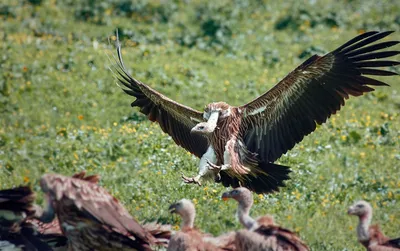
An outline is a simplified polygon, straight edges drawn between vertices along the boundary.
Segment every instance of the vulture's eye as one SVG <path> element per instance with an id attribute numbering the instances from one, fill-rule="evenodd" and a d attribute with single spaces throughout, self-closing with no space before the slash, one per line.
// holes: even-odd
<path id="1" fill-rule="evenodd" d="M 361 204 L 356 206 L 359 208 L 363 208 L 365 206 Z"/>
<path id="2" fill-rule="evenodd" d="M 199 129 L 202 130 L 206 127 L 203 126 L 199 126 Z"/>

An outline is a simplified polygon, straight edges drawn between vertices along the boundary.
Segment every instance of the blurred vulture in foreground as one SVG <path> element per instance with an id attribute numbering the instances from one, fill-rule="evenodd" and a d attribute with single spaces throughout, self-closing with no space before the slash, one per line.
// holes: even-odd
<path id="1" fill-rule="evenodd" d="M 34 218 L 40 208 L 33 204 L 35 196 L 31 189 L 25 186 L 0 191 L 0 250 L 33 250 L 41 251 L 54 250 L 66 250 L 66 240 L 61 231 L 57 220 L 47 224 L 39 221 Z"/>
<path id="2" fill-rule="evenodd" d="M 137 99 L 130 105 L 139 107 L 141 113 L 145 114 L 149 120 L 158 122 L 162 130 L 171 136 L 175 143 L 200 158 L 199 171 L 197 176 L 190 178 L 183 176 L 184 182 L 200 184 L 201 177 L 210 177 L 226 186 L 238 187 L 242 186 L 258 193 L 266 193 L 276 191 L 284 185 L 283 181 L 289 179 L 289 167 L 273 163 L 315 129 L 316 125 L 324 123 L 331 115 L 336 113 L 350 96 L 359 96 L 374 90 L 371 86 L 386 86 L 387 84 L 365 75 L 391 76 L 397 73 L 376 68 L 398 65 L 398 61 L 390 61 L 384 59 L 398 54 L 399 51 L 381 50 L 396 45 L 397 41 L 373 43 L 393 33 L 372 31 L 357 36 L 333 51 L 323 56 L 314 55 L 301 64 L 270 90 L 247 104 L 235 107 L 223 102 L 217 102 L 206 105 L 203 113 L 172 100 L 131 76 L 124 65 L 118 40 L 117 48 L 118 58 L 115 70 L 125 92 Z"/>
<path id="3" fill-rule="evenodd" d="M 275 225 L 273 218 L 270 216 L 265 216 L 261 217 L 256 220 L 252 218 L 249 214 L 253 201 L 252 193 L 247 188 L 237 188 L 229 192 L 226 192 L 222 195 L 222 199 L 226 200 L 232 198 L 238 202 L 237 214 L 240 222 L 246 229 L 237 232 L 235 242 L 238 250 L 243 250 L 254 251 L 258 250 L 281 251 L 309 251 L 308 247 L 299 237 L 289 230 Z"/>
<path id="4" fill-rule="evenodd" d="M 233 232 L 218 237 L 214 237 L 208 234 L 201 233 L 198 229 L 194 228 L 195 212 L 195 208 L 192 202 L 186 199 L 183 199 L 173 204 L 169 207 L 170 213 L 175 213 L 180 215 L 182 219 L 181 227 L 181 231 L 172 236 L 168 247 L 168 251 L 207 251 L 236 250 L 234 243 L 235 234 Z"/>
<path id="5" fill-rule="evenodd" d="M 397 250 L 400 251 L 400 238 L 394 239 L 390 239 L 383 234 L 380 230 L 378 225 L 374 225 L 370 226 L 372 218 L 372 207 L 368 202 L 364 201 L 358 201 L 353 205 L 349 207 L 348 212 L 349 215 L 354 215 L 359 217 L 359 223 L 357 227 L 357 231 L 358 241 L 370 251 L 393 251 Z"/>
<path id="6" fill-rule="evenodd" d="M 155 224 L 146 225 L 147 229 L 139 224 L 118 201 L 118 200 L 97 184 L 99 176 L 85 176 L 83 172 L 72 177 L 68 177 L 55 174 L 45 174 L 41 179 L 40 184 L 43 191 L 47 197 L 47 207 L 39 219 L 45 222 L 50 221 L 57 215 L 63 232 L 68 240 L 68 246 L 69 250 L 77 250 L 81 251 L 90 250 L 151 250 L 157 246 L 167 246 L 169 241 L 170 233 L 169 229 L 165 229 Z"/>

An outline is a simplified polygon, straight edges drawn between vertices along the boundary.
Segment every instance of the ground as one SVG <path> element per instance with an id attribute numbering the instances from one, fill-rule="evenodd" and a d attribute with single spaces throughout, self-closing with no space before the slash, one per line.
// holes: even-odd
<path id="1" fill-rule="evenodd" d="M 196 174 L 198 159 L 175 145 L 172 139 L 129 105 L 134 99 L 122 92 L 109 68 L 113 65 L 115 32 L 118 27 L 126 66 L 134 76 L 173 99 L 200 110 L 211 101 L 225 101 L 233 105 L 244 104 L 270 88 L 310 55 L 328 52 L 358 34 L 370 30 L 395 30 L 389 39 L 400 40 L 400 6 L 397 1 L 284 1 L 226 1 L 204 3 L 200 1 L 109 1 L 75 0 L 63 1 L 5 0 L 0 5 L 1 69 L 0 84 L 0 188 L 29 184 L 39 193 L 38 180 L 42 174 L 54 172 L 69 175 L 84 170 L 91 174 L 96 173 L 102 176 L 101 184 L 120 200 L 139 221 L 157 220 L 179 226 L 179 219 L 167 213 L 169 204 L 182 198 L 189 198 L 197 205 L 196 225 L 202 230 L 216 234 L 241 228 L 234 215 L 236 206 L 234 201 L 225 203 L 219 198 L 226 189 L 219 184 L 207 183 L 201 187 L 183 184 L 180 178 L 182 172 L 188 176 Z M 386 235 L 399 238 L 400 212 L 400 92 L 399 77 L 378 78 L 387 82 L 392 87 L 380 87 L 373 93 L 349 100 L 341 111 L 277 161 L 292 168 L 291 179 L 279 193 L 256 196 L 251 215 L 256 216 L 268 213 L 274 215 L 278 223 L 299 233 L 313 250 L 363 250 L 357 242 L 355 232 L 357 219 L 346 214 L 347 207 L 358 199 L 370 200 L 375 210 L 373 221 L 379 223 Z M 400 73 L 399 67 L 390 69 Z"/>

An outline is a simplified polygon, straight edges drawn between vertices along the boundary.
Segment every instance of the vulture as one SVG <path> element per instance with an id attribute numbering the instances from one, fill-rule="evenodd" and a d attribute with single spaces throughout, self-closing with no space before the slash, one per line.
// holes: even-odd
<path id="1" fill-rule="evenodd" d="M 35 250 L 39 251 L 60 250 L 66 250 L 66 239 L 63 235 L 58 224 L 58 221 L 54 221 L 48 224 L 39 221 L 34 218 L 40 208 L 36 205 L 34 205 L 35 195 L 28 185 L 0 191 L 0 250 Z"/>
<path id="2" fill-rule="evenodd" d="M 253 203 L 253 197 L 251 191 L 244 187 L 240 187 L 228 192 L 223 193 L 222 198 L 224 200 L 231 198 L 237 201 L 238 203 L 237 215 L 241 224 L 247 229 L 241 230 L 237 232 L 235 241 L 237 250 L 245 250 L 254 251 L 259 250 L 282 251 L 308 251 L 309 249 L 307 245 L 296 235 L 291 231 L 276 225 L 272 217 L 270 216 L 265 216 L 261 217 L 256 220 L 251 217 L 249 213 Z"/>
<path id="3" fill-rule="evenodd" d="M 87 251 L 92 250 L 104 251 L 113 250 L 152 250 L 156 246 L 167 246 L 169 239 L 170 231 L 153 225 L 147 225 L 147 229 L 139 224 L 128 212 L 121 203 L 103 188 L 98 185 L 99 175 L 87 176 L 82 172 L 71 177 L 67 177 L 59 174 L 47 174 L 43 175 L 40 181 L 40 185 L 47 198 L 47 204 L 43 214 L 39 216 L 39 219 L 44 222 L 52 221 L 56 214 L 64 234 L 68 240 L 68 246 L 69 250 Z"/>
<path id="4" fill-rule="evenodd" d="M 171 237 L 168 247 L 167 251 L 209 251 L 236 250 L 234 243 L 235 234 L 233 232 L 222 235 L 218 237 L 214 237 L 208 234 L 201 233 L 198 229 L 194 228 L 195 212 L 195 208 L 192 202 L 186 199 L 183 199 L 169 206 L 169 211 L 180 215 L 182 219 L 181 227 L 181 231 L 176 233 L 175 235 Z"/>
<path id="5" fill-rule="evenodd" d="M 182 176 L 184 182 L 200 184 L 201 177 L 211 178 L 227 187 L 245 187 L 257 193 L 266 193 L 277 191 L 289 177 L 290 169 L 286 166 L 273 163 L 315 129 L 317 125 L 325 122 L 331 115 L 336 113 L 350 96 L 359 96 L 374 90 L 371 86 L 388 86 L 383 82 L 367 76 L 372 75 L 383 76 L 398 75 L 397 73 L 380 69 L 382 67 L 399 65 L 398 61 L 385 60 L 400 53 L 399 51 L 383 50 L 396 45 L 398 41 L 379 41 L 393 32 L 391 31 L 380 32 L 372 31 L 361 34 L 324 56 L 313 55 L 290 73 L 271 89 L 243 106 L 232 106 L 224 102 L 214 102 L 207 105 L 202 112 L 176 102 L 131 76 L 123 63 L 120 44 L 117 37 L 117 57 L 114 71 L 124 92 L 136 98 L 130 106 L 137 107 L 151 121 L 158 123 L 163 131 L 171 136 L 175 143 L 200 158 L 198 175 L 191 177 Z"/>
<path id="6" fill-rule="evenodd" d="M 383 234 L 380 230 L 378 225 L 374 225 L 370 226 L 372 218 L 372 207 L 368 202 L 364 201 L 358 201 L 348 208 L 348 215 L 354 215 L 359 217 L 359 223 L 357 227 L 357 231 L 358 241 L 365 247 L 370 251 L 400 251 L 400 238 L 394 239 L 390 239 Z"/>

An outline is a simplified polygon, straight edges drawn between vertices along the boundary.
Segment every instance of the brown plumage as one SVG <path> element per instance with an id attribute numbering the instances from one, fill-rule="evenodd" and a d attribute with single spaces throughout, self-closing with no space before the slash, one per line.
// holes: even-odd
<path id="1" fill-rule="evenodd" d="M 276 225 L 272 217 L 270 216 L 263 216 L 256 220 L 250 217 L 249 212 L 253 203 L 252 193 L 247 188 L 241 187 L 243 188 L 237 188 L 229 192 L 225 192 L 221 197 L 225 200 L 232 198 L 238 202 L 238 207 L 237 214 L 241 223 L 246 229 L 238 231 L 236 235 L 236 245 L 238 250 L 243 250 L 254 251 L 259 250 L 282 251 L 305 251 L 309 250 L 308 246 L 294 233 L 289 230 Z"/>
<path id="2" fill-rule="evenodd" d="M 138 223 L 119 202 L 119 201 L 104 189 L 97 184 L 99 176 L 91 176 L 85 177 L 84 174 L 68 177 L 56 174 L 45 174 L 41 179 L 40 183 L 43 191 L 47 196 L 48 200 L 48 207 L 46 212 L 39 218 L 45 221 L 51 220 L 56 214 L 60 222 L 61 227 L 68 240 L 69 250 L 152 250 L 152 245 L 166 245 L 166 239 L 168 235 L 164 230 L 158 227 L 148 226 L 149 231 Z M 152 235 L 152 234 L 161 236 L 160 241 Z"/>
<path id="3" fill-rule="evenodd" d="M 211 103 L 201 112 L 173 101 L 130 75 L 123 64 L 119 42 L 117 47 L 118 58 L 116 70 L 120 84 L 124 86 L 123 90 L 137 99 L 131 105 L 139 107 L 141 113 L 145 114 L 149 120 L 158 122 L 162 130 L 170 135 L 176 143 L 201 159 L 198 176 L 191 178 L 183 177 L 186 183 L 199 183 L 202 177 L 213 177 L 225 186 L 239 187 L 243 186 L 258 193 L 266 193 L 278 190 L 289 177 L 289 167 L 273 164 L 278 158 L 291 149 L 307 135 L 315 130 L 317 124 L 323 124 L 331 115 L 336 113 L 350 96 L 358 96 L 375 90 L 369 86 L 384 86 L 388 84 L 366 76 L 370 75 L 389 76 L 397 73 L 375 68 L 398 65 L 400 62 L 383 59 L 399 54 L 399 51 L 379 51 L 397 45 L 397 41 L 380 42 L 373 44 L 392 33 L 372 31 L 357 36 L 333 51 L 323 56 L 313 55 L 267 92 L 247 104 L 237 107 L 231 106 L 223 102 Z"/>
<path id="4" fill-rule="evenodd" d="M 390 239 L 383 234 L 380 230 L 378 225 L 370 226 L 372 218 L 372 207 L 368 202 L 360 200 L 362 201 L 358 201 L 348 208 L 348 215 L 354 215 L 359 217 L 359 223 L 357 227 L 357 236 L 360 243 L 370 251 L 391 251 L 400 250 L 400 238 L 396 239 Z"/>
<path id="5" fill-rule="evenodd" d="M 35 195 L 29 187 L 25 186 L 14 188 L 0 191 L 0 250 L 36 250 L 40 251 L 53 250 L 66 250 L 66 239 L 62 234 L 57 221 L 50 224 L 43 223 L 33 218 L 36 214 L 39 207 L 33 204 L 35 199 Z M 51 227 L 52 231 L 43 231 L 46 229 L 50 229 Z"/>
<path id="6" fill-rule="evenodd" d="M 30 218 L 26 221 L 27 225 L 31 226 L 35 231 L 35 235 L 51 247 L 52 250 L 56 251 L 60 251 L 67 250 L 68 246 L 67 245 L 67 239 L 64 235 L 59 224 L 58 218 L 55 216 L 54 220 L 49 223 L 42 222 L 36 218 Z M 42 215 L 36 212 L 34 216 L 38 216 Z"/>
<path id="7" fill-rule="evenodd" d="M 195 212 L 195 208 L 192 202 L 186 199 L 183 199 L 173 204 L 169 207 L 170 213 L 175 213 L 180 215 L 182 219 L 181 227 L 181 231 L 176 233 L 171 239 L 168 248 L 169 251 L 201 251 L 236 250 L 234 243 L 235 233 L 228 233 L 224 235 L 217 237 L 213 237 L 212 235 L 203 233 L 194 227 Z"/>

